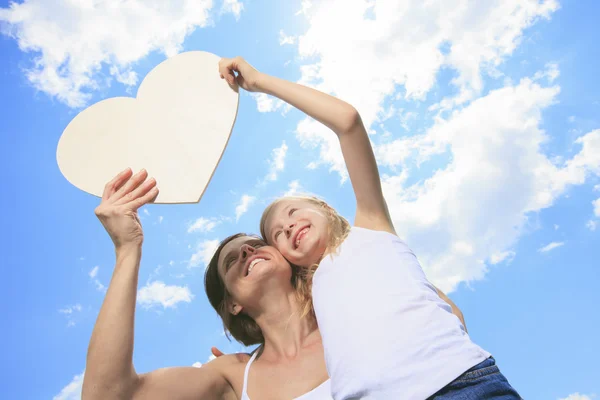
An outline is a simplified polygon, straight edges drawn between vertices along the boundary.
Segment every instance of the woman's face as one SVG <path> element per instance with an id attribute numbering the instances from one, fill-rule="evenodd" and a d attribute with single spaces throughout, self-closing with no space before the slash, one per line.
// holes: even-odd
<path id="1" fill-rule="evenodd" d="M 258 305 L 260 299 L 272 286 L 291 285 L 291 266 L 280 253 L 273 247 L 269 246 L 259 238 L 248 236 L 242 236 L 232 240 L 224 246 L 219 255 L 218 262 L 218 270 L 227 290 L 235 302 L 242 308 L 248 309 Z"/>

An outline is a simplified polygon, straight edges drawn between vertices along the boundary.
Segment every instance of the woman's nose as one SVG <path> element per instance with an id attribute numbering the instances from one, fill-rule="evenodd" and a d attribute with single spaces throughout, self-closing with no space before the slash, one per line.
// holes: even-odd
<path id="1" fill-rule="evenodd" d="M 249 245 L 245 244 L 241 246 L 241 255 L 242 259 L 244 259 L 255 252 L 255 248 Z"/>

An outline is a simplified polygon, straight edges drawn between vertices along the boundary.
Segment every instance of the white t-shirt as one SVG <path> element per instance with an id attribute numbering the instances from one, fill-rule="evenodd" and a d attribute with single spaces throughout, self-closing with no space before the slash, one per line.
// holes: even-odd
<path id="1" fill-rule="evenodd" d="M 427 279 L 415 255 L 402 240 L 390 233 L 353 227 L 335 255 L 324 257 L 315 273 L 313 284 L 313 302 L 323 342 L 327 367 L 334 399 L 413 399 L 422 400 L 434 394 L 470 368 L 488 358 L 490 354 L 472 342 L 459 319 L 453 314 L 450 306 L 439 297 L 434 287 Z"/>

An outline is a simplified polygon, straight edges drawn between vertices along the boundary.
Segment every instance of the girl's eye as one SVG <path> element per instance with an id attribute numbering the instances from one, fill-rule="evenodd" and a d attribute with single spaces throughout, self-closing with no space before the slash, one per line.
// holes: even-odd
<path id="1" fill-rule="evenodd" d="M 277 231 L 274 236 L 274 240 L 276 241 L 281 232 L 282 231 Z"/>
<path id="2" fill-rule="evenodd" d="M 289 216 L 290 216 L 296 211 L 298 210 L 295 208 L 291 208 L 289 211 Z"/>

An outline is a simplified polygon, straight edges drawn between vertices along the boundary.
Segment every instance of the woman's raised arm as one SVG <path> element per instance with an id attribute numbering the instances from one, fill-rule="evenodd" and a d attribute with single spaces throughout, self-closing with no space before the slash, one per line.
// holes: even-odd
<path id="1" fill-rule="evenodd" d="M 158 192 L 155 179 L 147 179 L 147 172 L 143 170 L 133 176 L 129 169 L 122 172 L 106 185 L 100 205 L 96 208 L 95 213 L 109 234 L 115 246 L 116 262 L 111 281 L 94 327 L 88 349 L 86 368 L 83 384 L 82 399 L 86 400 L 101 399 L 162 399 L 223 398 L 229 385 L 217 369 L 208 365 L 202 369 L 192 368 L 169 368 L 142 375 L 137 374 L 133 365 L 134 331 L 134 323 L 139 267 L 142 254 L 143 231 L 137 213 L 139 208 L 156 198 Z"/>

